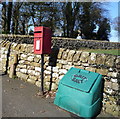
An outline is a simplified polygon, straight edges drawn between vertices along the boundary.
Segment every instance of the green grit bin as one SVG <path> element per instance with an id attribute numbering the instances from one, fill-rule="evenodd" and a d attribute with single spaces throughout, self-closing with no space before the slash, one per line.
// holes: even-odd
<path id="1" fill-rule="evenodd" d="M 54 104 L 64 109 L 77 115 L 81 117 L 87 118 L 96 117 L 100 112 L 102 108 L 103 89 L 103 86 L 102 75 L 94 72 L 91 72 L 89 71 L 76 68 L 74 68 L 72 67 L 64 76 L 60 81 L 59 83 L 58 90 L 56 94 L 55 101 L 54 99 Z"/>

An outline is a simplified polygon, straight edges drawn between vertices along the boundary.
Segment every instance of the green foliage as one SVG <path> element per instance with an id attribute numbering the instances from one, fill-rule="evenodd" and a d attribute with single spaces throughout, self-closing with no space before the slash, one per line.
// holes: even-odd
<path id="1" fill-rule="evenodd" d="M 110 40 L 108 38 L 110 31 L 110 24 L 107 18 L 104 18 L 103 21 L 100 22 L 99 27 L 97 34 L 97 38 L 101 40 Z"/>
<path id="2" fill-rule="evenodd" d="M 11 3 L 10 2 L 6 2 L 2 3 L 2 22 L 3 32 L 15 34 L 30 34 L 28 33 L 30 26 L 43 26 L 50 27 L 53 33 L 59 28 L 61 32 L 62 30 L 62 36 L 67 37 L 71 37 L 75 38 L 77 33 L 76 31 L 81 30 L 81 33 L 83 33 L 86 39 L 96 39 L 98 38 L 102 40 L 108 40 L 108 36 L 110 31 L 110 27 L 108 18 L 106 22 L 103 20 L 106 17 L 102 14 L 106 11 L 101 6 L 102 4 L 98 2 L 22 2 L 15 2 Z M 100 26 L 97 34 L 93 33 L 96 28 L 96 26 Z M 102 22 L 104 22 L 105 23 L 103 25 Z M 103 33 L 104 37 L 102 35 Z"/>

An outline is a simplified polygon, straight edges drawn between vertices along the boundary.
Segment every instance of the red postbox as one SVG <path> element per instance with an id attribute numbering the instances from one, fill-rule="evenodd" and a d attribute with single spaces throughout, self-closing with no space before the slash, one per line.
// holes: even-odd
<path id="1" fill-rule="evenodd" d="M 50 54 L 51 52 L 51 33 L 52 35 L 50 28 L 41 26 L 39 27 L 35 27 L 34 30 L 34 53 L 37 54 Z"/>

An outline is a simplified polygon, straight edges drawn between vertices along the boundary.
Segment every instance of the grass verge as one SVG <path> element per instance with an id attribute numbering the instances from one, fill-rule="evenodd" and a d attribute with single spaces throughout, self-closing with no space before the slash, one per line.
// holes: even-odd
<path id="1" fill-rule="evenodd" d="M 83 51 L 87 51 L 93 53 L 91 52 L 95 53 L 108 54 L 116 55 L 120 55 L 120 49 L 112 49 L 108 50 L 102 49 L 80 49 Z"/>

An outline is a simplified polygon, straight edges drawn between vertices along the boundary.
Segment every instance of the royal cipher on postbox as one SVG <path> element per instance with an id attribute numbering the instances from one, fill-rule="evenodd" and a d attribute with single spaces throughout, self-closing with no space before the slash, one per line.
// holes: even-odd
<path id="1" fill-rule="evenodd" d="M 37 54 L 50 54 L 51 52 L 51 37 L 52 33 L 50 29 L 51 28 L 41 26 L 39 27 L 35 27 L 34 30 L 34 53 Z"/>

